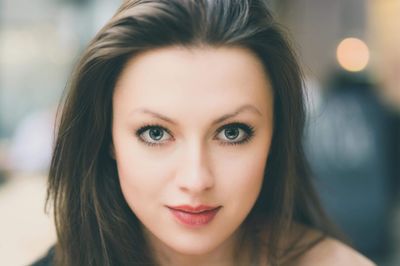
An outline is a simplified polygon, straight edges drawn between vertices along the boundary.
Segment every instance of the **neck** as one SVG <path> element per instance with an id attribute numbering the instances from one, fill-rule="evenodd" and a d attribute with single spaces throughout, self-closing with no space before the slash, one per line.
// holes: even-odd
<path id="1" fill-rule="evenodd" d="M 251 265 L 250 262 L 251 257 L 250 254 L 250 246 L 247 242 L 243 243 L 240 243 L 242 232 L 238 230 L 226 240 L 217 247 L 207 252 L 199 254 L 184 254 L 172 249 L 163 243 L 150 232 L 144 229 L 144 234 L 149 245 L 156 260 L 160 266 L 206 266 L 215 265 L 221 266 L 244 265 Z"/>

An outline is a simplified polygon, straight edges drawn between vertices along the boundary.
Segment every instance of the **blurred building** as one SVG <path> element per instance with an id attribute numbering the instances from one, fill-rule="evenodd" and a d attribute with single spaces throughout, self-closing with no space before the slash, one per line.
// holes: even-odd
<path id="1" fill-rule="evenodd" d="M 55 108 L 58 104 L 73 65 L 76 61 L 82 48 L 94 35 L 99 28 L 115 11 L 123 0 L 34 0 L 0 0 L 0 218 L 0 265 L 28 265 L 44 253 L 55 240 L 55 230 L 52 218 L 44 213 L 46 186 L 46 174 L 51 155 Z"/>
<path id="2" fill-rule="evenodd" d="M 51 120 L 46 127 L 43 120 L 37 123 L 26 122 L 39 114 L 55 115 L 55 108 L 59 102 L 73 65 L 78 59 L 79 53 L 100 27 L 110 18 L 122 1 L 118 0 L 39 0 L 35 1 L 23 0 L 0 0 L 0 144 L 0 169 L 17 170 L 41 169 L 45 171 L 50 159 L 53 129 Z M 31 131 L 25 131 L 28 124 Z"/>
<path id="3" fill-rule="evenodd" d="M 24 0 L 0 0 L 0 138 L 8 138 L 12 136 L 19 122 L 28 114 L 35 111 L 50 108 L 57 104 L 67 81 L 71 67 L 76 61 L 80 50 L 94 35 L 99 28 L 114 12 L 122 1 L 116 0 L 38 0 L 34 1 Z"/>
<path id="4" fill-rule="evenodd" d="M 400 1 L 396 0 L 383 1 L 345 0 L 332 1 L 324 0 L 303 0 L 293 1 L 275 1 L 276 11 L 281 21 L 291 32 L 306 75 L 309 113 L 305 142 L 309 159 L 316 177 L 316 185 L 320 194 L 323 204 L 332 218 L 347 235 L 356 248 L 368 256 L 378 260 L 378 265 L 396 265 L 400 263 L 395 254 L 399 251 L 398 226 L 399 202 L 398 189 L 400 177 L 399 165 L 400 129 L 400 15 Z M 343 59 L 351 64 L 355 60 L 365 60 L 365 66 L 357 69 L 343 63 Z M 351 41 L 346 44 L 345 51 L 340 51 L 340 44 L 346 39 Z"/>
<path id="5" fill-rule="evenodd" d="M 372 72 L 375 78 L 380 85 L 384 99 L 387 103 L 400 112 L 400 15 L 400 1 L 396 0 L 374 1 L 370 0 L 368 3 L 368 34 L 371 45 L 375 55 L 372 61 Z"/>

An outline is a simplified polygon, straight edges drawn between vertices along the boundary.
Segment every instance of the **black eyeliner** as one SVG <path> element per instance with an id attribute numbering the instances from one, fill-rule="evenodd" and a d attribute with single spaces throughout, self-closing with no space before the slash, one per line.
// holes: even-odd
<path id="1" fill-rule="evenodd" d="M 225 125 L 218 130 L 218 134 L 225 129 L 231 127 L 237 127 L 245 131 L 246 135 L 247 135 L 243 140 L 234 142 L 222 142 L 222 145 L 238 145 L 246 143 L 250 141 L 253 137 L 255 132 L 254 127 L 251 126 L 241 122 L 235 121 L 237 122 L 232 122 L 226 125 Z"/>
<path id="2" fill-rule="evenodd" d="M 157 128 L 163 130 L 169 134 L 170 134 L 169 130 L 159 124 L 155 124 L 149 123 L 151 124 L 146 124 L 140 127 L 135 133 L 136 136 L 139 140 L 140 141 L 146 145 L 153 147 L 155 146 L 159 146 L 163 145 L 163 143 L 159 143 L 155 142 L 156 143 L 146 141 L 141 138 L 141 135 L 145 132 L 150 129 Z"/>
<path id="3" fill-rule="evenodd" d="M 241 122 L 235 121 L 237 122 L 232 122 L 221 127 L 217 130 L 217 134 L 218 134 L 222 131 L 228 128 L 234 127 L 241 129 L 245 132 L 246 136 L 243 140 L 234 142 L 225 141 L 221 141 L 221 145 L 238 145 L 243 144 L 250 141 L 253 137 L 255 132 L 254 127 L 251 126 Z M 139 128 L 135 133 L 136 137 L 143 143 L 146 145 L 151 146 L 159 146 L 163 145 L 163 143 L 151 142 L 145 141 L 141 136 L 143 133 L 150 129 L 157 128 L 166 132 L 170 135 L 171 135 L 170 131 L 164 127 L 159 124 L 145 124 L 145 125 Z"/>

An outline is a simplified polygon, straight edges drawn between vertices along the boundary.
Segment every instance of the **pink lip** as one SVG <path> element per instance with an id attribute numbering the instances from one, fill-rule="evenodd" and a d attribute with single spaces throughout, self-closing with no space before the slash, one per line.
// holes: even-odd
<path id="1" fill-rule="evenodd" d="M 193 207 L 189 205 L 181 205 L 177 206 L 167 206 L 172 209 L 179 210 L 187 212 L 198 213 L 200 212 L 212 210 L 218 208 L 218 206 L 213 206 L 201 205 L 194 207 Z"/>
<path id="2" fill-rule="evenodd" d="M 167 206 L 176 219 L 182 224 L 187 226 L 194 227 L 201 227 L 206 225 L 211 222 L 222 206 L 213 207 L 202 205 L 194 207 L 187 205 L 182 205 L 178 206 L 171 207 Z"/>

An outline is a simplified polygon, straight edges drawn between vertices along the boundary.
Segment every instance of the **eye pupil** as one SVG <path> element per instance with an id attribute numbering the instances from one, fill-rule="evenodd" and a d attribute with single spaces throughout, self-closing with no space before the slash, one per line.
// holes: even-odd
<path id="1" fill-rule="evenodd" d="M 225 135 L 227 138 L 233 140 L 231 139 L 236 139 L 239 134 L 239 130 L 236 128 L 232 127 L 230 128 L 229 128 L 225 131 Z"/>
<path id="2" fill-rule="evenodd" d="M 151 129 L 149 132 L 151 138 L 155 140 L 160 140 L 163 136 L 163 134 L 162 130 L 158 129 Z"/>

